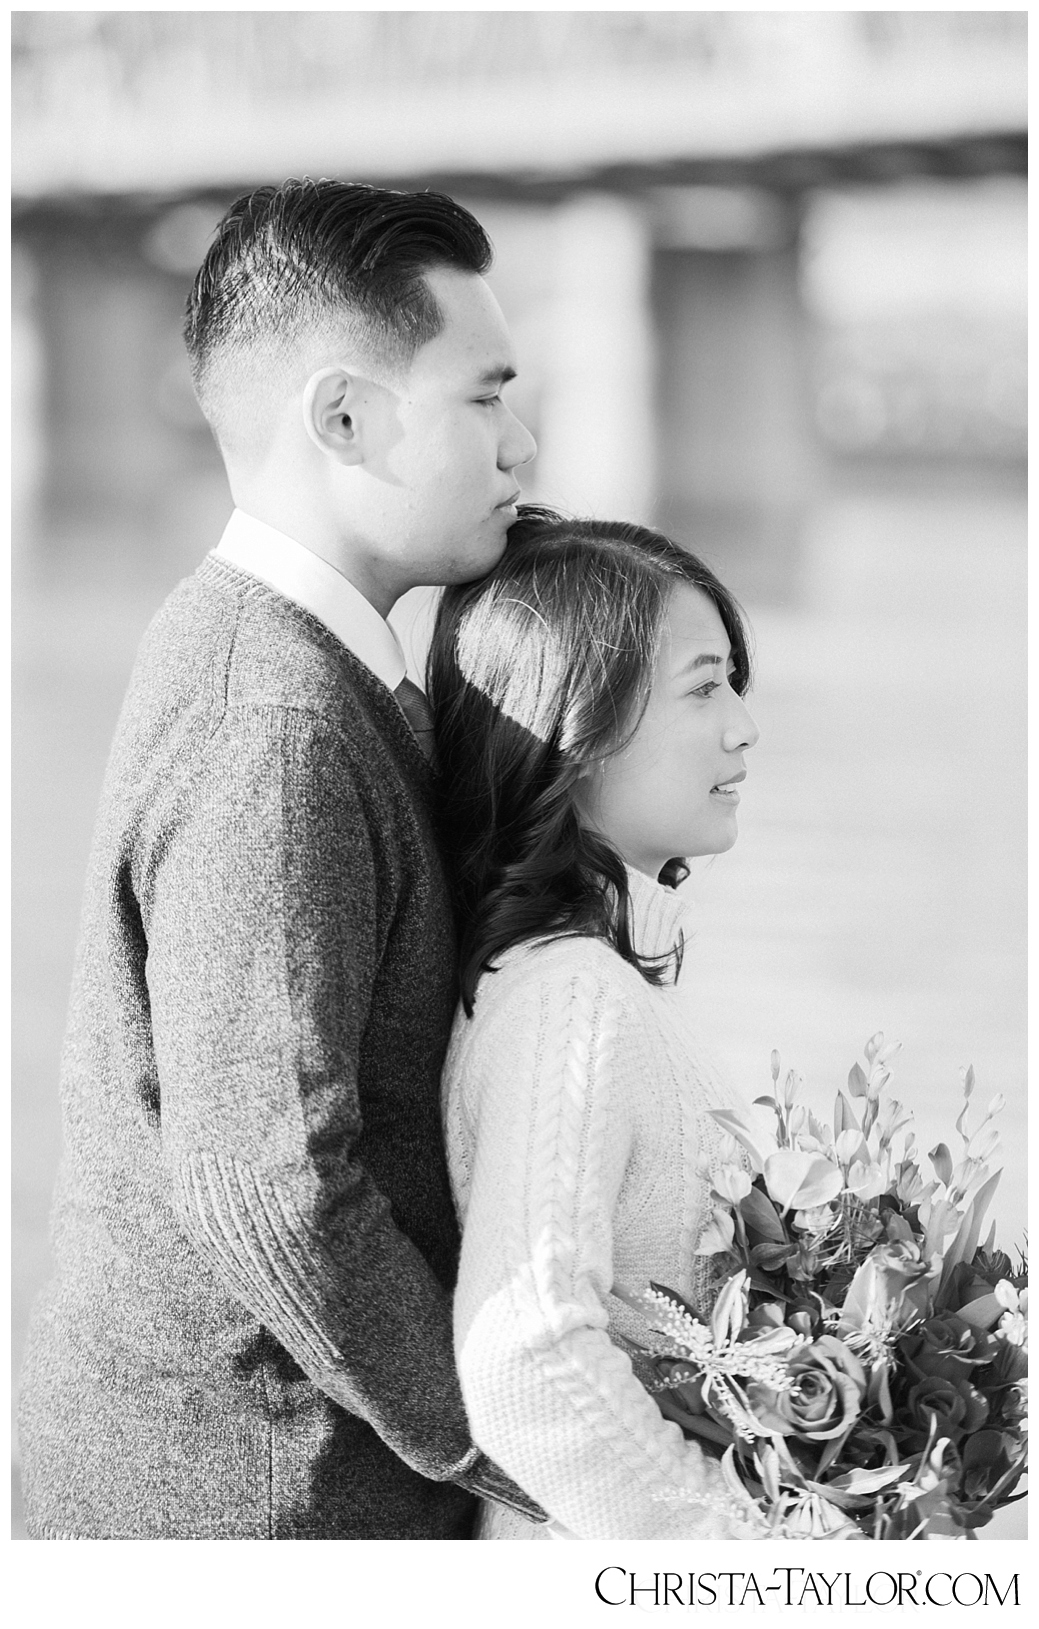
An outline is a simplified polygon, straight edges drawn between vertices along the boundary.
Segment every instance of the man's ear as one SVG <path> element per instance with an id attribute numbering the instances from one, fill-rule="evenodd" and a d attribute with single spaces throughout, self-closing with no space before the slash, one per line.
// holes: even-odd
<path id="1" fill-rule="evenodd" d="M 323 452 L 342 464 L 359 464 L 362 460 L 362 439 L 358 413 L 361 395 L 356 377 L 339 367 L 328 367 L 315 372 L 308 380 L 303 392 L 302 412 L 305 429 L 312 442 Z"/>

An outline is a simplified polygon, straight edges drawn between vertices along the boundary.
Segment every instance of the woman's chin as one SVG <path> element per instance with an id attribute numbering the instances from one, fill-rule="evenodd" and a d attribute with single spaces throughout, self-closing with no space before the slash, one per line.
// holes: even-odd
<path id="1" fill-rule="evenodd" d="M 726 852 L 734 846 L 738 837 L 738 829 L 734 814 L 727 823 L 727 829 L 723 829 L 700 838 L 696 846 L 686 851 L 686 858 L 704 858 Z"/>

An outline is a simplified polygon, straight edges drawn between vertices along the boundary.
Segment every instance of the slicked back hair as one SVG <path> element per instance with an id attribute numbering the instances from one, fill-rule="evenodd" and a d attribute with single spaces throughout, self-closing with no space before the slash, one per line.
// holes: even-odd
<path id="1" fill-rule="evenodd" d="M 405 370 L 419 348 L 438 334 L 444 318 L 423 274 L 438 267 L 479 275 L 489 268 L 494 251 L 477 219 L 450 198 L 435 192 L 410 193 L 333 180 L 301 180 L 261 187 L 237 199 L 222 218 L 187 301 L 184 332 L 196 392 L 207 417 L 218 392 L 221 366 L 233 369 L 250 359 L 263 364 L 297 351 L 306 334 L 321 329 L 350 333 L 367 355 L 377 356 L 389 372 Z"/>
<path id="2" fill-rule="evenodd" d="M 478 980 L 509 947 L 558 933 L 600 936 L 653 984 L 681 962 L 681 944 L 669 958 L 640 957 L 630 933 L 627 876 L 621 857 L 603 837 L 583 826 L 577 810 L 579 782 L 593 764 L 623 747 L 644 714 L 670 598 L 679 582 L 694 586 L 713 602 L 732 650 L 732 687 L 743 696 L 752 678 L 749 638 L 737 601 L 703 562 L 658 532 L 630 523 L 564 518 L 549 510 L 524 504 L 499 564 L 482 580 L 446 589 L 439 606 L 429 657 L 427 686 L 434 719 L 440 825 L 459 914 L 462 1001 L 471 1015 Z M 682 856 L 666 864 L 659 880 L 675 886 L 688 872 Z"/>

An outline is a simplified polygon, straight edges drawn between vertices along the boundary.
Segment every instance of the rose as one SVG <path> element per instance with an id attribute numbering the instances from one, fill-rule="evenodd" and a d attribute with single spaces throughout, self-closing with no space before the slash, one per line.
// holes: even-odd
<path id="1" fill-rule="evenodd" d="M 656 1402 L 664 1418 L 678 1424 L 686 1435 L 722 1448 L 728 1447 L 734 1438 L 731 1424 L 708 1405 L 704 1398 L 705 1377 L 695 1373 L 689 1364 L 681 1360 L 658 1358 L 651 1365 L 665 1385 L 662 1389 L 654 1388 Z"/>
<path id="2" fill-rule="evenodd" d="M 874 1247 L 871 1256 L 880 1271 L 888 1277 L 913 1282 L 929 1272 L 928 1264 L 923 1258 L 919 1243 L 915 1239 L 897 1236 L 888 1238 Z"/>
<path id="3" fill-rule="evenodd" d="M 965 1380 L 952 1380 L 935 1375 L 922 1378 L 911 1389 L 897 1416 L 896 1435 L 910 1447 L 923 1447 L 928 1439 L 933 1421 L 938 1436 L 956 1443 L 983 1425 L 988 1417 L 989 1407 L 987 1400 Z"/>
<path id="4" fill-rule="evenodd" d="M 789 1327 L 799 1335 L 810 1338 L 819 1316 L 811 1306 L 799 1305 L 783 1307 L 778 1302 L 763 1302 L 748 1314 L 747 1325 L 749 1330 L 784 1327 Z"/>
<path id="5" fill-rule="evenodd" d="M 959 1491 L 964 1498 L 973 1501 L 982 1501 L 1017 1464 L 1023 1472 L 1024 1457 L 1022 1452 L 1013 1453 L 1014 1444 L 1012 1439 L 997 1431 L 983 1429 L 970 1436 L 962 1448 L 962 1474 Z M 1016 1482 L 1015 1478 L 1013 1484 L 1009 1481 L 1001 1492 L 1008 1493 Z"/>
<path id="6" fill-rule="evenodd" d="M 852 1351 L 834 1336 L 825 1335 L 794 1353 L 787 1364 L 787 1371 L 795 1383 L 789 1391 L 778 1391 L 761 1382 L 751 1382 L 747 1387 L 747 1395 L 756 1420 L 772 1433 L 795 1436 L 803 1441 L 821 1441 L 838 1436 L 848 1429 L 860 1413 L 867 1386 L 867 1376 L 862 1364 Z"/>
<path id="7" fill-rule="evenodd" d="M 953 1382 L 968 1380 L 972 1367 L 990 1360 L 990 1341 L 961 1317 L 951 1314 L 943 1317 L 931 1317 L 899 1342 L 899 1349 L 908 1369 L 916 1378 L 937 1377 Z"/>
<path id="8" fill-rule="evenodd" d="M 703 1415 L 707 1411 L 703 1393 L 706 1377 L 695 1373 L 687 1361 L 657 1358 L 652 1365 L 662 1381 L 666 1382 L 666 1388 L 657 1393 L 657 1399 L 666 1417 L 678 1419 L 680 1415 Z"/>

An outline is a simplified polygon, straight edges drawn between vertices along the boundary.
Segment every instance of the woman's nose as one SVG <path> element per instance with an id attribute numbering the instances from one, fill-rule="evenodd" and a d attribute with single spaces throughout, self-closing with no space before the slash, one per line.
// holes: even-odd
<path id="1" fill-rule="evenodd" d="M 726 729 L 723 738 L 723 745 L 727 751 L 736 751 L 748 749 L 754 746 L 759 739 L 760 731 L 742 698 L 734 697 L 735 715 Z"/>

